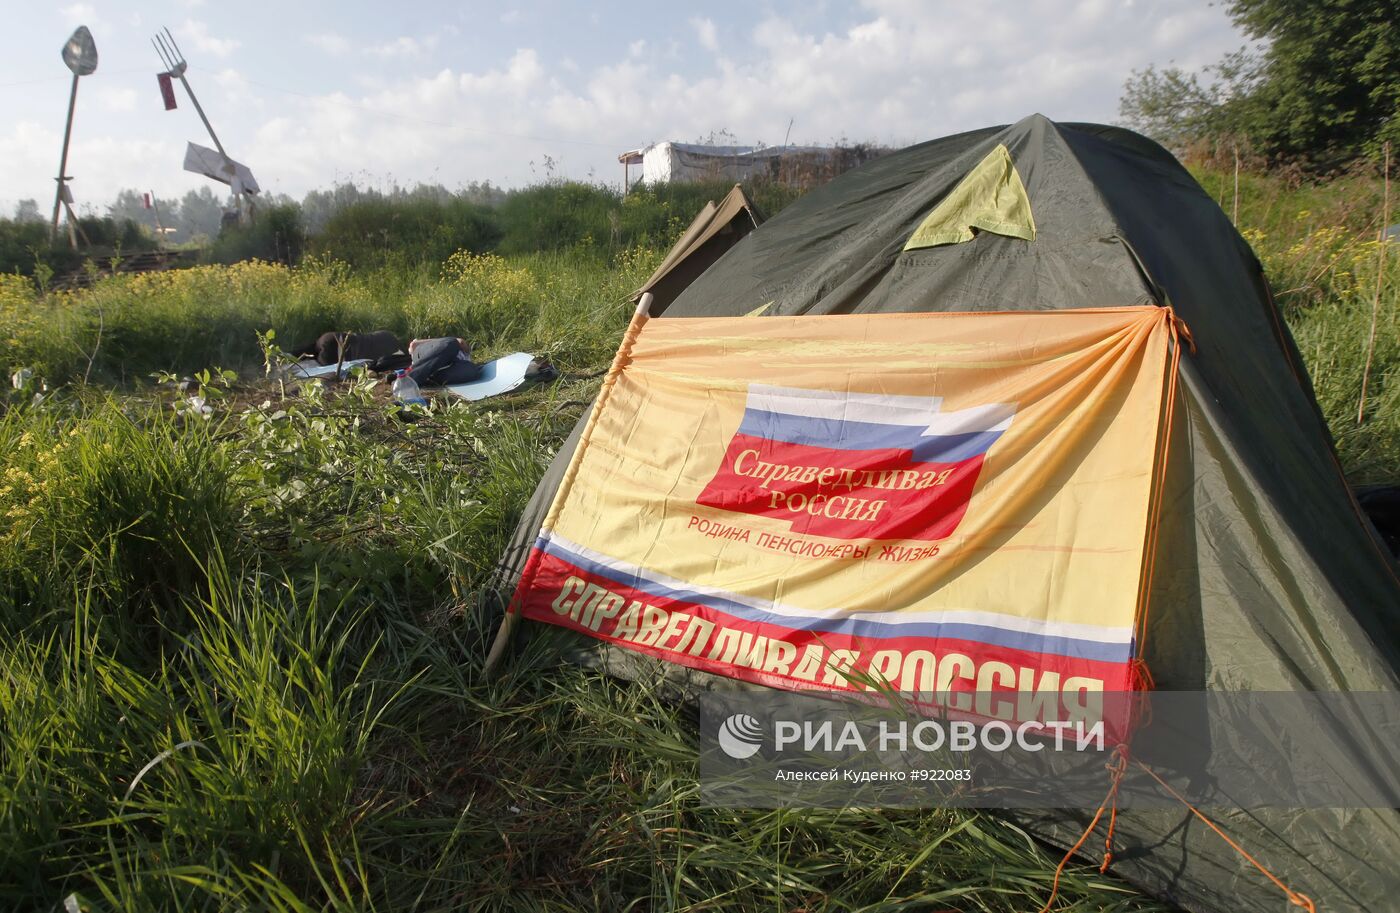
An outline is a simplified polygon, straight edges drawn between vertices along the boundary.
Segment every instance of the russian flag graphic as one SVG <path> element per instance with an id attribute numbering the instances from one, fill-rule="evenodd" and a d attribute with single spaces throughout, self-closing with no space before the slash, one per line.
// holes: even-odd
<path id="1" fill-rule="evenodd" d="M 1011 425 L 1016 405 L 997 403 L 948 412 L 941 411 L 942 398 L 832 391 L 753 384 L 748 389 L 744 416 L 715 474 L 696 502 L 725 510 L 791 521 L 792 531 L 840 539 L 891 539 L 940 540 L 954 533 L 966 511 L 986 454 Z"/>

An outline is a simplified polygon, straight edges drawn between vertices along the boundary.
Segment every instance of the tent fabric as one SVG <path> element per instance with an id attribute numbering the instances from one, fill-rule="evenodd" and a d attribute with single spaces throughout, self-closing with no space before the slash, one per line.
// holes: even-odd
<path id="1" fill-rule="evenodd" d="M 762 216 L 737 183 L 719 203 L 708 202 L 683 233 L 651 276 L 631 297 L 634 302 L 647 292 L 654 294 L 650 312 L 659 315 L 681 291 L 712 265 L 731 247 L 764 221 Z"/>
<path id="2" fill-rule="evenodd" d="M 1078 311 L 845 315 L 822 318 L 648 320 L 638 313 L 546 523 L 516 597 L 525 617 L 567 627 L 685 665 L 775 687 L 863 691 L 842 669 L 877 675 L 907 691 L 934 692 L 934 661 L 982 683 L 1017 675 L 1024 691 L 1062 691 L 1072 703 L 1084 693 L 1131 691 L 1137 682 L 1133 656 L 1155 470 L 1160 436 L 1175 338 L 1170 310 L 1149 306 Z"/>
<path id="3" fill-rule="evenodd" d="M 1004 145 L 998 145 L 934 208 L 913 233 L 904 247 L 905 251 L 970 241 L 975 237 L 975 229 L 1029 241 L 1035 241 L 1034 221 L 1024 186 Z"/>
<path id="4" fill-rule="evenodd" d="M 1160 690 L 1400 691 L 1400 586 L 1394 566 L 1346 486 L 1298 351 L 1275 307 L 1258 260 L 1219 207 L 1172 156 L 1158 145 L 1126 130 L 1089 124 L 1057 124 L 1037 115 L 1012 124 L 934 140 L 873 161 L 804 196 L 735 246 L 675 297 L 663 317 L 770 315 L 1049 309 L 1170 305 L 1192 330 L 1196 350 L 1183 355 L 1143 654 Z M 1400 888 L 1400 814 L 1393 810 L 1258 810 L 1212 814 L 1233 838 L 1323 910 L 1388 910 Z M 1119 812 L 1112 872 L 1187 909 L 1271 913 L 1288 906 L 1280 891 L 1184 809 Z M 1005 145 L 1035 213 L 1035 242 L 983 232 L 971 242 L 905 251 L 905 245 L 924 217 L 999 145 Z M 542 480 L 504 557 L 496 588 L 511 593 L 578 439 L 577 429 Z M 733 688 L 731 681 L 580 642 L 567 649 L 627 678 L 665 676 L 683 688 Z M 1029 830 L 1063 847 L 1075 843 L 1088 818 L 1085 814 L 1024 812 L 1017 817 Z M 1344 749 L 1352 737 L 1337 720 L 1320 719 L 1307 738 Z M 1090 839 L 1081 853 L 1097 859 L 1103 840 Z"/>

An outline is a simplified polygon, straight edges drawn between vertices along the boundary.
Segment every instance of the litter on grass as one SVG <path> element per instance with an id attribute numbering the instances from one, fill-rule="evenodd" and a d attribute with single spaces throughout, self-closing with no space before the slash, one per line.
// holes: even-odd
<path id="1" fill-rule="evenodd" d="M 471 401 L 479 400 L 511 391 L 522 385 L 527 378 L 531 364 L 535 357 L 529 353 L 517 352 L 482 365 L 482 373 L 478 379 L 470 382 L 441 388 L 449 393 Z"/>

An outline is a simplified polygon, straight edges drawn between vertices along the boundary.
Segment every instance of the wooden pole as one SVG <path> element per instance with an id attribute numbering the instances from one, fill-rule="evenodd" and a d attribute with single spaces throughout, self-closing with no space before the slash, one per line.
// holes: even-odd
<path id="1" fill-rule="evenodd" d="M 183 72 L 179 72 L 178 76 L 196 110 L 220 155 L 227 161 L 228 157 L 208 119 Z"/>
<path id="2" fill-rule="evenodd" d="M 56 238 L 61 210 L 63 206 L 66 186 L 66 165 L 70 144 L 78 84 L 80 78 L 78 74 L 74 73 L 71 87 L 58 178 L 50 231 L 50 243 Z M 70 228 L 70 240 L 76 250 L 76 241 Z"/>
<path id="3" fill-rule="evenodd" d="M 151 204 L 157 231 L 157 247 L 163 249 L 164 247 L 165 234 L 162 223 L 160 218 L 157 199 L 154 191 L 150 191 Z"/>
<path id="4" fill-rule="evenodd" d="M 1389 174 L 1391 154 L 1391 146 L 1389 140 L 1384 144 L 1383 183 L 1383 208 L 1381 224 L 1378 234 L 1378 271 L 1371 318 L 1366 360 L 1364 365 L 1361 389 L 1358 406 L 1357 421 L 1358 425 L 1363 423 L 1369 376 L 1373 360 L 1382 290 L 1384 285 L 1387 247 L 1391 243 L 1385 233 L 1389 222 Z"/>
<path id="5" fill-rule="evenodd" d="M 76 214 L 69 203 L 65 200 L 63 205 L 68 217 L 68 229 L 71 243 L 74 249 L 77 249 L 76 235 L 81 235 L 83 241 L 86 246 L 91 248 L 92 244 L 81 225 Z"/>
<path id="6" fill-rule="evenodd" d="M 1232 212 L 1232 221 L 1238 229 L 1239 182 L 1240 159 L 1237 145 L 1233 147 L 1234 163 L 1234 178 Z"/>

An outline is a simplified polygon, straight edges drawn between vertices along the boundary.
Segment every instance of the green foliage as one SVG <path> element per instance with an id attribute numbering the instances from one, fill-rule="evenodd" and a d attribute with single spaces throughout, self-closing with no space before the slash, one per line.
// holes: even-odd
<path id="1" fill-rule="evenodd" d="M 1363 155 L 1376 155 L 1383 140 L 1400 141 L 1400 15 L 1393 0 L 1317 0 L 1305 4 L 1283 0 L 1232 0 L 1228 9 L 1233 21 L 1251 38 L 1269 43 L 1261 55 L 1260 75 L 1242 125 L 1263 153 L 1272 157 L 1303 160 L 1316 169 L 1333 170 Z"/>
<path id="2" fill-rule="evenodd" d="M 1206 72 L 1207 80 L 1177 68 L 1136 70 L 1125 85 L 1119 111 L 1129 125 L 1179 149 L 1195 143 L 1224 137 L 1273 162 L 1298 163 L 1315 172 L 1334 172 L 1363 156 L 1377 161 L 1383 142 L 1400 140 L 1400 24 L 1392 0 L 1332 0 L 1302 4 L 1287 0 L 1232 0 L 1227 9 L 1235 24 L 1262 48 L 1232 53 Z"/>
<path id="3" fill-rule="evenodd" d="M 357 198 L 335 210 L 309 244 L 312 252 L 346 261 L 358 271 L 442 264 L 455 251 L 498 252 L 507 255 L 571 251 L 606 259 L 635 247 L 669 247 L 708 200 L 719 200 L 733 184 L 680 183 L 638 188 L 624 197 L 615 190 L 593 184 L 554 182 L 497 195 L 498 205 L 489 207 L 447 194 Z M 764 182 L 751 189 L 760 210 L 772 215 L 802 192 L 778 183 Z"/>
<path id="4" fill-rule="evenodd" d="M 722 181 L 713 183 L 689 182 L 640 186 L 624 196 L 615 191 L 594 185 L 562 182 L 540 185 L 511 193 L 497 211 L 502 231 L 500 251 L 507 254 L 568 249 L 578 247 L 608 255 L 637 246 L 668 248 L 708 201 L 719 201 L 734 184 Z M 765 181 L 746 188 L 761 212 L 770 217 L 799 195 L 802 191 L 781 184 Z"/>
<path id="5" fill-rule="evenodd" d="M 455 193 L 435 184 L 383 193 L 361 190 L 350 184 L 308 194 L 302 204 L 270 196 L 250 224 L 219 228 L 223 205 L 207 187 L 187 193 L 181 201 L 161 201 L 163 226 L 177 230 L 169 239 L 203 245 L 202 262 L 228 264 L 252 260 L 296 266 L 304 256 L 347 263 L 359 274 L 434 272 L 458 251 L 513 255 L 568 252 L 609 262 L 632 248 L 668 248 L 706 203 L 723 197 L 733 184 L 722 182 L 640 186 L 626 196 L 600 185 L 556 181 L 506 193 L 488 184 L 467 186 Z M 28 218 L 0 221 L 0 271 L 34 276 L 45 270 L 62 276 L 81 268 L 88 258 L 105 267 L 114 254 L 153 249 L 156 228 L 153 210 L 144 209 L 140 192 L 126 189 L 119 194 L 106 219 L 82 219 L 94 247 L 75 253 L 64 243 L 50 247 L 45 222 Z M 746 188 L 761 212 L 771 216 L 802 193 L 801 189 L 765 179 Z"/>
<path id="6" fill-rule="evenodd" d="M 416 336 L 459 335 L 472 338 L 481 354 L 522 348 L 551 355 L 562 368 L 589 365 L 608 356 L 631 309 L 624 299 L 653 270 L 661 254 L 648 250 L 622 251 L 614 267 L 594 256 L 573 252 L 532 255 L 511 260 L 462 252 L 449 258 L 446 271 L 402 268 L 371 273 L 352 272 L 344 262 L 309 259 L 296 269 L 262 261 L 101 278 L 89 289 L 40 295 L 27 280 L 0 275 L 0 368 L 10 372 L 26 366 L 52 385 L 81 382 L 136 383 L 161 370 L 184 375 L 216 364 L 250 374 L 263 368 L 259 334 L 271 328 L 282 346 L 294 351 L 327 330 L 362 332 L 388 328 L 406 341 Z"/>
<path id="7" fill-rule="evenodd" d="M 357 269 L 399 268 L 441 263 L 458 250 L 481 252 L 492 250 L 501 236 L 488 208 L 465 200 L 420 198 L 395 201 L 372 199 L 351 204 L 337 211 L 311 241 L 310 250 L 318 255 L 335 257 L 355 265 Z"/>
<path id="8" fill-rule="evenodd" d="M 90 247 L 83 255 L 100 259 L 102 252 L 108 251 L 129 253 L 134 251 L 154 249 L 155 244 L 151 236 L 141 230 L 140 226 L 129 220 L 116 220 L 111 218 L 82 217 L 77 221 L 86 234 Z"/>
<path id="9" fill-rule="evenodd" d="M 301 220 L 300 210 L 294 203 L 259 210 L 251 224 L 226 227 L 206 251 L 205 259 L 210 262 L 229 264 L 246 260 L 259 260 L 290 265 L 300 262 L 306 245 L 306 236 Z"/>
<path id="10" fill-rule="evenodd" d="M 18 272 L 25 275 L 32 275 L 36 261 L 46 262 L 51 258 L 48 225 L 41 221 L 15 221 L 0 218 L 0 272 L 9 273 Z"/>
<path id="11" fill-rule="evenodd" d="M 1255 107 L 1252 93 L 1259 79 L 1259 60 L 1247 51 L 1242 50 L 1226 56 L 1219 64 L 1204 69 L 1207 82 L 1198 74 L 1171 67 L 1159 70 L 1153 64 L 1132 73 L 1126 82 L 1120 104 L 1120 114 L 1129 125 L 1174 149 L 1185 149 L 1202 142 L 1226 140 L 1236 144 L 1243 143 L 1250 149 L 1250 124 Z"/>
<path id="12" fill-rule="evenodd" d="M 0 445 L 7 456 L 0 496 L 5 534 L 0 546 L 0 625 L 17 631 L 36 624 L 44 631 L 71 625 L 74 598 L 103 618 L 107 636 L 135 641 L 187 627 L 172 618 L 176 603 L 203 579 L 200 562 L 220 551 L 236 551 L 236 542 L 224 538 L 234 511 L 227 456 L 201 414 L 185 413 L 173 420 L 150 408 L 105 399 L 93 405 L 73 403 L 76 415 L 57 407 L 10 410 L 0 422 Z"/>
<path id="13" fill-rule="evenodd" d="M 1197 170 L 1196 177 L 1228 212 L 1238 205 L 1241 230 L 1260 258 L 1311 375 L 1316 395 L 1333 433 L 1341 460 L 1353 484 L 1400 484 L 1400 245 L 1389 243 L 1383 275 L 1376 231 L 1382 206 L 1382 182 L 1362 176 L 1341 177 L 1327 184 L 1293 187 L 1276 176 L 1242 174 L 1238 202 L 1234 197 L 1232 174 Z M 1373 309 L 1378 319 L 1363 422 L 1358 422 L 1361 387 L 1370 340 Z"/>
<path id="14" fill-rule="evenodd" d="M 610 243 L 615 233 L 607 214 L 615 211 L 618 195 L 600 186 L 577 183 L 560 183 L 533 186 L 512 194 L 498 209 L 498 218 L 502 227 L 501 250 L 508 254 L 542 250 L 560 250 L 579 244 Z"/>
<path id="15" fill-rule="evenodd" d="M 154 249 L 154 239 L 132 221 L 85 217 L 78 220 L 91 243 L 76 251 L 69 247 L 66 231 L 62 225 L 60 236 L 54 244 L 50 244 L 48 223 L 44 221 L 0 219 L 0 273 L 17 273 L 27 276 L 35 276 L 36 270 L 64 274 L 79 269 L 85 260 L 92 259 L 104 264 L 114 255 Z"/>

